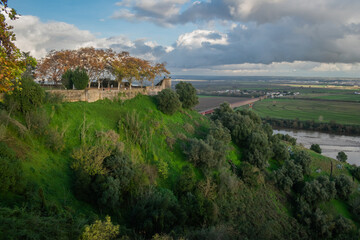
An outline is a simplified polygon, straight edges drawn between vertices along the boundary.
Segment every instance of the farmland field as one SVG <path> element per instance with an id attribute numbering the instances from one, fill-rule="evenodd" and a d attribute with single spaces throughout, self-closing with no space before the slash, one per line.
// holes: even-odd
<path id="1" fill-rule="evenodd" d="M 231 97 L 211 96 L 199 96 L 199 103 L 195 108 L 195 110 L 199 111 L 203 111 L 209 109 L 217 107 L 224 102 L 228 102 L 230 104 L 242 101 L 246 101 L 250 99 L 250 98 L 235 97 Z"/>
<path id="2" fill-rule="evenodd" d="M 283 99 L 268 99 L 256 102 L 252 109 L 262 117 L 266 117 L 287 119 L 312 120 L 319 122 L 327 122 L 334 121 L 338 123 L 360 125 L 360 103 L 354 102 L 329 101 L 317 100 L 284 99 Z"/>
<path id="3" fill-rule="evenodd" d="M 343 101 L 349 101 L 360 102 L 360 95 L 357 95 L 353 93 L 351 94 L 344 94 L 341 93 L 337 94 L 306 94 L 297 96 L 296 98 L 307 98 L 324 100 Z"/>

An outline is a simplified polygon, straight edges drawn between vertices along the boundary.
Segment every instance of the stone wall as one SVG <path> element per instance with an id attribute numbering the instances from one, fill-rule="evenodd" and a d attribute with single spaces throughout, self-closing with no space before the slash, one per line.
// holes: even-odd
<path id="1" fill-rule="evenodd" d="M 109 100 L 119 99 L 124 100 L 132 98 L 139 94 L 148 95 L 157 95 L 161 91 L 166 88 L 171 88 L 171 79 L 164 79 L 156 86 L 154 88 L 150 86 L 140 88 L 133 87 L 131 90 L 127 89 L 119 89 L 121 90 L 113 89 L 96 89 L 74 90 L 47 90 L 47 92 L 64 96 L 64 101 L 69 102 L 85 101 L 89 102 L 93 102 L 104 99 L 111 99 Z"/>

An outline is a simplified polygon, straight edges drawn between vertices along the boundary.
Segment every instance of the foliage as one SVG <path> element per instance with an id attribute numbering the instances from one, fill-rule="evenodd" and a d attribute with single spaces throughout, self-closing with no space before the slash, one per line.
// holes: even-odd
<path id="1" fill-rule="evenodd" d="M 268 159 L 270 155 L 270 150 L 269 143 L 267 137 L 264 133 L 260 132 L 252 132 L 247 141 L 248 147 L 244 152 L 244 160 L 255 166 L 256 166 L 261 169 L 263 169 L 268 163 Z"/>
<path id="2" fill-rule="evenodd" d="M 177 94 L 177 93 L 170 89 L 164 89 L 157 95 L 157 99 L 158 105 L 159 110 L 166 114 L 171 115 L 175 113 L 181 106 L 181 103 Z"/>
<path id="3" fill-rule="evenodd" d="M 71 77 L 71 79 L 74 85 L 77 90 L 82 90 L 86 88 L 89 82 L 89 77 L 84 69 L 77 68 L 72 74 Z"/>
<path id="4" fill-rule="evenodd" d="M 338 153 L 336 157 L 337 160 L 342 162 L 346 162 L 347 158 L 347 155 L 342 151 L 338 152 Z"/>
<path id="5" fill-rule="evenodd" d="M 131 225 L 139 232 L 148 237 L 152 236 L 156 233 L 167 233 L 171 231 L 174 227 L 182 225 L 185 218 L 184 213 L 181 208 L 176 198 L 171 191 L 167 189 L 157 188 L 150 188 L 144 192 L 132 210 L 131 217 Z"/>
<path id="6" fill-rule="evenodd" d="M 304 176 L 303 175 L 303 170 L 301 166 L 297 164 L 292 160 L 286 160 L 283 165 L 281 169 L 275 171 L 275 176 L 276 182 L 280 188 L 284 189 L 286 192 L 290 192 L 291 189 L 293 185 L 303 180 Z"/>
<path id="7" fill-rule="evenodd" d="M 335 177 L 335 179 L 334 180 L 337 192 L 337 197 L 341 199 L 346 200 L 348 199 L 353 190 L 352 184 L 351 180 L 347 177 L 343 175 L 342 175 Z"/>
<path id="8" fill-rule="evenodd" d="M 240 177 L 242 181 L 250 186 L 254 186 L 253 187 L 257 186 L 264 181 L 262 181 L 262 177 L 261 173 L 259 169 L 246 162 L 243 162 L 237 172 L 238 176 Z"/>
<path id="9" fill-rule="evenodd" d="M 196 90 L 191 83 L 185 82 L 180 82 L 175 86 L 176 92 L 179 96 L 179 100 L 181 101 L 182 105 L 183 108 L 190 109 L 197 105 L 199 101 L 198 102 L 198 98 L 196 94 Z"/>
<path id="10" fill-rule="evenodd" d="M 46 212 L 41 212 L 41 211 L 15 207 L 14 208 L 0 207 L 0 231 L 2 239 L 76 239 L 79 235 L 80 229 L 83 224 L 83 220 L 79 219 L 75 216 L 71 216 L 69 212 L 54 214 L 50 214 Z"/>
<path id="11" fill-rule="evenodd" d="M 304 150 L 299 150 L 294 153 L 293 158 L 295 163 L 301 165 L 303 170 L 303 174 L 306 175 L 310 175 L 311 172 L 310 171 L 311 157 L 308 152 L 307 152 Z"/>
<path id="12" fill-rule="evenodd" d="M 6 21 L 6 16 L 10 18 L 10 20 L 15 20 L 17 14 L 14 9 L 8 9 L 8 5 L 7 0 L 1 0 L 0 3 L 0 61 L 0 93 L 4 92 L 10 94 L 11 94 L 14 89 L 21 90 L 18 85 L 20 83 L 21 75 L 26 69 L 25 60 L 21 59 L 21 55 L 20 50 L 16 47 L 14 43 L 15 39 L 15 34 L 11 31 L 13 27 L 8 25 Z"/>
<path id="13" fill-rule="evenodd" d="M 94 223 L 89 226 L 85 226 L 84 232 L 80 235 L 80 240 L 107 240 L 116 239 L 119 233 L 119 226 L 117 225 L 113 225 L 109 216 L 105 216 L 105 221 L 98 220 Z"/>
<path id="14" fill-rule="evenodd" d="M 321 152 L 322 152 L 320 147 L 319 144 L 312 144 L 310 148 L 310 150 L 311 150 L 317 153 L 321 154 Z"/>
<path id="15" fill-rule="evenodd" d="M 329 178 L 325 176 L 322 176 L 310 182 L 306 182 L 304 187 L 302 191 L 302 195 L 306 201 L 310 204 L 312 204 L 323 201 L 328 201 L 334 198 L 337 192 L 337 188 L 335 188 L 335 182 L 329 180 Z"/>
<path id="16" fill-rule="evenodd" d="M 78 148 L 74 149 L 72 156 L 74 160 L 71 166 L 75 171 L 80 169 L 84 171 L 90 175 L 103 174 L 106 172 L 102 165 L 105 158 L 110 156 L 112 152 L 116 149 L 118 136 L 115 132 L 109 130 L 108 134 L 103 134 L 102 132 L 98 132 L 96 141 L 94 145 L 90 144 L 83 144 Z"/>
<path id="17" fill-rule="evenodd" d="M 290 154 L 288 150 L 288 146 L 285 144 L 279 141 L 278 141 L 274 143 L 273 142 L 272 149 L 273 153 L 273 157 L 277 160 L 284 161 L 290 159 Z"/>
<path id="18" fill-rule="evenodd" d="M 22 166 L 19 160 L 13 157 L 5 156 L 0 155 L 0 191 L 5 192 L 10 190 L 15 192 L 18 191 L 19 184 L 22 179 Z"/>
<path id="19" fill-rule="evenodd" d="M 7 94 L 5 97 L 5 104 L 9 111 L 16 110 L 25 113 L 35 109 L 42 105 L 45 96 L 45 92 L 39 85 L 34 82 L 32 78 L 24 77 L 22 80 L 22 89 L 15 89 L 11 95 Z"/>
<path id="20" fill-rule="evenodd" d="M 73 71 L 70 69 L 69 69 L 63 74 L 62 74 L 61 78 L 61 82 L 63 86 L 67 89 L 72 89 L 73 87 L 73 80 L 74 76 L 73 78 L 74 71 Z"/>

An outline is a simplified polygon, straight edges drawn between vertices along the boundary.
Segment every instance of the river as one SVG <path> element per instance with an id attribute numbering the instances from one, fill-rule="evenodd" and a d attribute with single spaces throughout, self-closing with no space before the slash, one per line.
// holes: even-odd
<path id="1" fill-rule="evenodd" d="M 360 167 L 360 137 L 356 136 L 351 136 L 337 135 L 317 132 L 315 131 L 293 130 L 274 130 L 274 134 L 279 133 L 284 134 L 288 134 L 293 137 L 297 138 L 297 143 L 303 145 L 307 148 L 310 148 L 311 144 L 319 144 L 323 155 L 336 159 L 338 152 L 344 151 L 348 157 L 347 162 L 351 164 L 355 164 Z"/>

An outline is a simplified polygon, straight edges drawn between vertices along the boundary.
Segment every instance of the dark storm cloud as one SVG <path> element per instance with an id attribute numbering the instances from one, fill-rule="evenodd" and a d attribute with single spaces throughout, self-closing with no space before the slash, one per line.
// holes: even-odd
<path id="1" fill-rule="evenodd" d="M 262 63 L 304 61 L 322 62 L 326 63 L 339 62 L 345 63 L 360 62 L 360 51 L 358 44 L 360 37 L 360 18 L 358 12 L 360 8 L 360 1 L 356 0 L 256 0 L 215 0 L 190 4 L 186 9 L 180 10 L 179 1 L 166 0 L 167 5 L 173 14 L 158 14 L 158 10 L 150 14 L 149 3 L 144 0 L 137 0 L 135 4 L 127 4 L 127 11 L 132 13 L 131 17 L 154 22 L 161 25 L 169 25 L 203 22 L 211 20 L 225 20 L 231 23 L 237 23 L 238 27 L 233 28 L 226 33 L 227 44 L 219 44 L 210 40 L 222 38 L 224 33 L 214 32 L 206 36 L 202 35 L 200 43 L 197 34 L 192 34 L 189 42 L 193 41 L 195 46 L 176 44 L 173 51 L 161 57 L 171 65 L 175 67 L 195 67 L 228 64 L 255 63 Z"/>

